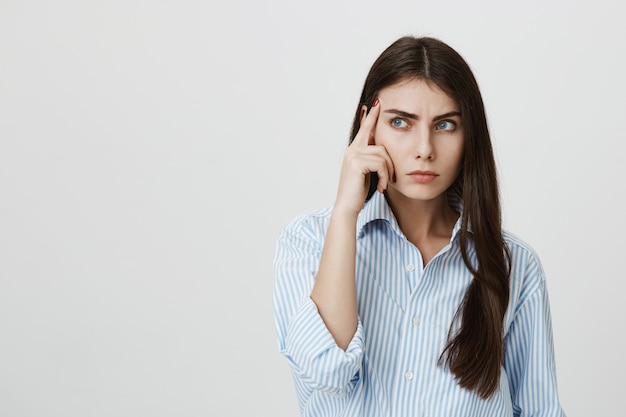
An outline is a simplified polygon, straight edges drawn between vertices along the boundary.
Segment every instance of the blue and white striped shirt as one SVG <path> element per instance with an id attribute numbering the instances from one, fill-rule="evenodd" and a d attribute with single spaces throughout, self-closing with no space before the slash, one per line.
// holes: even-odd
<path id="1" fill-rule="evenodd" d="M 512 257 L 510 301 L 504 320 L 505 344 L 505 361 L 501 370 L 500 389 L 486 401 L 472 391 L 461 388 L 450 371 L 437 363 L 445 346 L 451 322 L 473 277 L 462 260 L 459 241 L 460 219 L 455 226 L 450 242 L 424 267 L 419 250 L 406 239 L 384 197 L 375 192 L 358 216 L 356 274 L 359 321 L 357 331 L 345 352 L 337 346 L 310 298 L 332 209 L 319 210 L 297 218 L 287 225 L 279 235 L 275 259 L 274 308 L 280 350 L 292 368 L 301 415 L 314 417 L 339 416 L 362 417 L 377 416 L 506 417 L 510 416 L 559 417 L 564 415 L 558 400 L 549 305 L 543 271 L 537 256 L 529 246 L 508 232 L 504 235 Z M 476 259 L 470 239 L 469 254 L 475 265 Z M 451 202 L 459 211 L 461 205 Z"/>

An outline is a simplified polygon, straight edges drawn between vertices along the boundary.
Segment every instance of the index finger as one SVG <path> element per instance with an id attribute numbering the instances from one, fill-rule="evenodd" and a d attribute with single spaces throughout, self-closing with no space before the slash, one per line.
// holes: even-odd
<path id="1" fill-rule="evenodd" d="M 357 134 L 353 142 L 356 142 L 360 146 L 374 145 L 373 131 L 376 125 L 380 111 L 380 102 L 378 98 L 376 98 L 373 103 L 370 109 L 368 114 L 361 119 L 361 125 Z"/>

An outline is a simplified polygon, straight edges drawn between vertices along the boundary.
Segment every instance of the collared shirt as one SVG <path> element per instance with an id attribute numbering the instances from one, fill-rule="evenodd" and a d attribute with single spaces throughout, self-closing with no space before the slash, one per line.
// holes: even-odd
<path id="1" fill-rule="evenodd" d="M 356 281 L 359 319 L 357 329 L 346 351 L 337 346 L 310 298 L 332 209 L 319 210 L 297 218 L 288 224 L 279 235 L 274 263 L 274 309 L 280 350 L 292 369 L 301 415 L 313 417 L 340 416 L 361 417 L 404 416 L 453 417 L 564 416 L 557 393 L 550 311 L 543 269 L 535 252 L 517 237 L 505 231 L 504 237 L 512 256 L 509 305 L 504 318 L 505 355 L 498 391 L 487 400 L 459 386 L 453 374 L 437 362 L 445 346 L 453 318 L 473 278 L 462 259 L 459 240 L 460 218 L 456 223 L 449 243 L 424 267 L 420 252 L 403 234 L 384 196 L 375 192 L 358 216 L 357 227 Z M 477 262 L 471 238 L 468 250 L 473 265 Z"/>

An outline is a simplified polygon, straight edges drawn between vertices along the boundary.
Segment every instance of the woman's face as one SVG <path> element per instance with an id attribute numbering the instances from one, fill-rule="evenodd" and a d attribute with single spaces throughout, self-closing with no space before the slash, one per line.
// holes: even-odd
<path id="1" fill-rule="evenodd" d="M 419 79 L 409 79 L 383 89 L 378 96 L 381 108 L 374 134 L 375 144 L 384 146 L 390 156 L 394 166 L 395 180 L 390 183 L 387 192 L 390 198 L 401 195 L 409 199 L 427 201 L 442 196 L 453 183 L 461 170 L 464 150 L 464 137 L 460 108 L 454 100 L 435 85 Z"/>

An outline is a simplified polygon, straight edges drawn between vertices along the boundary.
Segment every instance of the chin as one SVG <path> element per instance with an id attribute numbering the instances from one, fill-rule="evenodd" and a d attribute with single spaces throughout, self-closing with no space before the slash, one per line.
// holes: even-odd
<path id="1" fill-rule="evenodd" d="M 393 199 L 406 199 L 416 201 L 430 201 L 435 200 L 442 196 L 446 195 L 446 189 L 440 190 L 439 188 L 435 189 L 417 189 L 410 187 L 413 189 L 394 188 L 395 189 L 387 191 L 388 196 Z"/>

